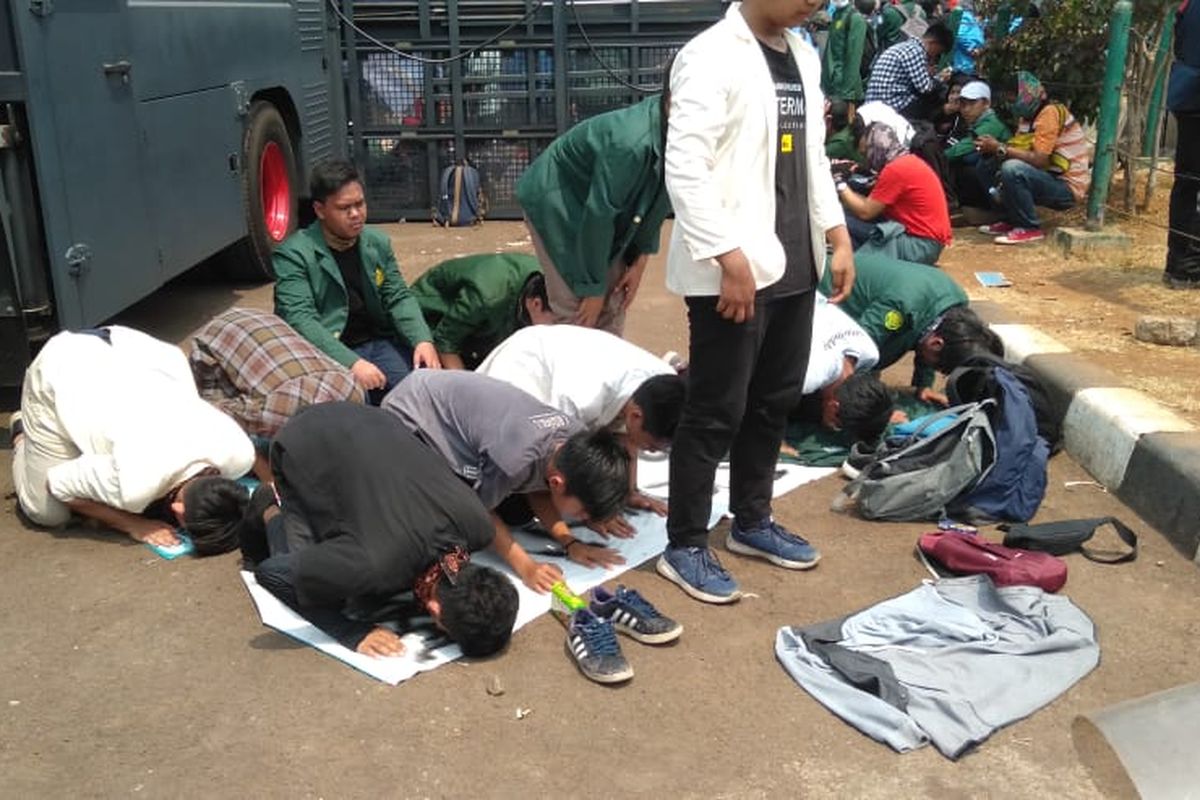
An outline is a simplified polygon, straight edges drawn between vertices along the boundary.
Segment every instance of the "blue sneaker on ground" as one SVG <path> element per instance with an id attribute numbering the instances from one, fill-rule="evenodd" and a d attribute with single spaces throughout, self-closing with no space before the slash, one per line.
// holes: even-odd
<path id="1" fill-rule="evenodd" d="M 593 588 L 589 609 L 598 617 L 610 621 L 616 630 L 644 644 L 664 644 L 675 640 L 683 633 L 683 626 L 660 612 L 636 590 L 619 585 L 614 593 L 601 586 Z"/>
<path id="2" fill-rule="evenodd" d="M 667 546 L 655 567 L 659 574 L 676 584 L 685 592 L 700 601 L 717 604 L 731 603 L 740 599 L 741 593 L 736 582 L 720 563 L 714 553 L 706 547 L 677 547 Z"/>
<path id="3" fill-rule="evenodd" d="M 622 682 L 631 679 L 634 674 L 632 668 L 621 652 L 613 626 L 609 621 L 598 617 L 586 607 L 573 613 L 568 626 L 565 645 L 568 652 L 584 675 L 593 681 L 606 684 Z"/>
<path id="4" fill-rule="evenodd" d="M 762 558 L 782 567 L 799 570 L 808 569 L 816 565 L 820 559 L 820 553 L 804 539 L 792 533 L 771 519 L 756 526 L 742 529 L 735 520 L 732 524 L 725 544 L 731 552 Z"/>

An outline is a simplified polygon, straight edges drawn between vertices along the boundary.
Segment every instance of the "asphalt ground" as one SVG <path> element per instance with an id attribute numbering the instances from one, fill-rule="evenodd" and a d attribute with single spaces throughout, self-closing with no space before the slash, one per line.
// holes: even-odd
<path id="1" fill-rule="evenodd" d="M 582 678 L 563 650 L 563 626 L 546 616 L 517 633 L 508 651 L 496 659 L 452 664 L 391 688 L 261 626 L 237 575 L 237 555 L 167 562 L 119 535 L 88 529 L 48 532 L 27 527 L 17 518 L 9 470 L 0 471 L 5 499 L 0 521 L 0 797 L 352 797 L 551 796 L 596 797 L 960 797 L 1101 796 L 1071 743 L 1071 723 L 1077 715 L 1196 679 L 1200 571 L 1131 511 L 1094 485 L 1066 485 L 1090 477 L 1063 454 L 1051 462 L 1049 491 L 1037 521 L 1116 514 L 1141 534 L 1142 556 L 1132 564 L 1105 567 L 1071 555 L 1065 593 L 1097 622 L 1102 653 L 1100 667 L 1048 707 L 1002 730 L 958 763 L 929 748 L 899 756 L 840 721 L 795 685 L 773 658 L 776 629 L 834 618 L 909 590 L 929 576 L 912 554 L 915 540 L 929 525 L 869 523 L 828 510 L 842 479 L 831 476 L 777 500 L 776 516 L 818 545 L 825 557 L 814 571 L 799 574 L 724 552 L 725 524 L 713 532 L 713 545 L 750 596 L 728 608 L 700 605 L 654 573 L 652 561 L 622 577 L 687 628 L 677 644 L 656 649 L 621 640 L 637 676 L 623 688 L 601 687 Z M 270 288 L 245 290 L 193 280 L 172 284 L 122 318 L 176 342 L 209 315 L 235 303 L 269 307 Z M 686 328 L 681 301 L 664 291 L 661 259 L 654 259 L 630 319 L 628 338 L 657 352 L 685 349 Z M 449 255 L 501 247 L 521 236 L 518 227 L 490 223 L 480 230 L 453 234 L 410 225 L 393 230 L 406 273 Z M 909 375 L 903 365 L 889 373 L 897 382 Z M 497 679 L 504 694 L 487 692 Z"/>

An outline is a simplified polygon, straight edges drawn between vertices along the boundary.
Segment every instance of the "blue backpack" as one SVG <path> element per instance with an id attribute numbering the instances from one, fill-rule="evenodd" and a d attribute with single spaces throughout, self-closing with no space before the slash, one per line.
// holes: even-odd
<path id="1" fill-rule="evenodd" d="M 957 369 L 947 378 L 947 393 L 953 405 L 991 398 L 995 404 L 988 410 L 996 447 L 992 469 L 973 487 L 954 501 L 947 511 L 953 518 L 977 521 L 998 520 L 1023 522 L 1033 518 L 1045 494 L 1050 446 L 1040 434 L 1033 401 L 1023 382 L 1007 367 L 994 364 L 965 366 Z"/>
<path id="2" fill-rule="evenodd" d="M 443 169 L 439 183 L 440 193 L 437 206 L 433 210 L 433 224 L 445 227 L 458 227 L 481 224 L 487 212 L 487 203 L 481 185 L 480 175 L 476 168 L 464 162 Z"/>

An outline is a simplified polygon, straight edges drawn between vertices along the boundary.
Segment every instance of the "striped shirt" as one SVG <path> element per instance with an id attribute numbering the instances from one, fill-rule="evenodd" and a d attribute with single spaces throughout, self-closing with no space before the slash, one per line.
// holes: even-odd
<path id="1" fill-rule="evenodd" d="M 201 397 L 236 420 L 249 434 L 270 437 L 287 421 L 305 407 L 318 403 L 348 400 L 362 402 L 362 392 L 350 372 L 308 342 L 277 316 L 252 309 L 232 308 L 214 319 L 193 335 L 189 362 Z"/>

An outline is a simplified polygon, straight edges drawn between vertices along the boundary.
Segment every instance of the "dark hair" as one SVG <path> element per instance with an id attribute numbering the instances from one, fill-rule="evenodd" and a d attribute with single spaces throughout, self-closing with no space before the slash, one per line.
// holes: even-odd
<path id="1" fill-rule="evenodd" d="M 942 338 L 943 344 L 936 367 L 939 371 L 947 373 L 961 365 L 967 357 L 978 351 L 986 351 L 1002 357 L 1004 353 L 1004 346 L 998 335 L 969 308 L 961 305 L 953 307 L 946 311 L 935 332 Z"/>
<path id="2" fill-rule="evenodd" d="M 654 376 L 644 381 L 634 392 L 631 399 L 640 406 L 643 416 L 643 428 L 652 436 L 658 439 L 673 439 L 680 417 L 685 397 L 686 387 L 684 379 L 679 374 L 663 374 Z"/>
<path id="3" fill-rule="evenodd" d="M 192 538 L 196 555 L 201 556 L 215 555 L 231 551 L 239 546 L 239 529 L 248 501 L 247 489 L 232 480 L 215 476 L 207 476 L 192 480 L 183 488 L 182 499 L 184 504 L 183 527 Z"/>
<path id="4" fill-rule="evenodd" d="M 871 16 L 877 9 L 877 0 L 855 0 L 854 4 L 857 11 L 864 16 Z"/>
<path id="5" fill-rule="evenodd" d="M 868 371 L 855 372 L 837 389 L 840 427 L 856 442 L 874 444 L 881 437 L 890 421 L 895 405 L 892 393 L 876 374 Z"/>
<path id="6" fill-rule="evenodd" d="M 932 39 L 941 49 L 943 53 L 950 51 L 953 46 L 955 38 L 954 35 L 943 21 L 939 20 L 931 24 L 923 35 L 923 39 Z"/>
<path id="7" fill-rule="evenodd" d="M 354 165 L 349 160 L 338 159 L 322 161 L 312 169 L 309 188 L 311 201 L 324 203 L 330 195 L 335 194 L 348 184 L 354 182 L 361 182 L 360 174 Z"/>
<path id="8" fill-rule="evenodd" d="M 830 102 L 830 127 L 833 132 L 840 131 L 845 128 L 850 124 L 849 112 L 850 108 L 848 102 L 842 99 L 832 99 Z"/>
<path id="9" fill-rule="evenodd" d="M 867 124 L 861 114 L 856 113 L 853 119 L 850 123 L 851 137 L 856 148 L 865 134 L 869 126 Z"/>
<path id="10" fill-rule="evenodd" d="M 459 572 L 453 585 L 444 575 L 438 585 L 437 596 L 441 606 L 440 623 L 467 657 L 487 657 L 503 649 L 510 639 L 519 604 L 519 597 L 512 582 L 495 570 L 467 563 Z"/>
<path id="11" fill-rule="evenodd" d="M 918 5 L 925 14 L 927 19 L 933 20 L 937 15 L 939 0 L 918 0 Z M 934 24 L 937 24 L 938 20 L 934 20 Z"/>
<path id="12" fill-rule="evenodd" d="M 526 280 L 518 296 L 516 314 L 519 327 L 525 327 L 532 324 L 532 319 L 527 307 L 527 302 L 532 299 L 540 300 L 544 309 L 549 309 L 549 300 L 544 276 L 542 272 L 534 272 Z"/>
<path id="13" fill-rule="evenodd" d="M 592 432 L 580 432 L 570 437 L 555 454 L 554 465 L 564 478 L 566 494 L 580 500 L 590 520 L 601 521 L 610 519 L 620 511 L 629 492 L 629 453 L 613 433 L 605 430 Z"/>

